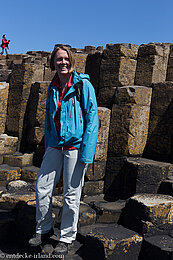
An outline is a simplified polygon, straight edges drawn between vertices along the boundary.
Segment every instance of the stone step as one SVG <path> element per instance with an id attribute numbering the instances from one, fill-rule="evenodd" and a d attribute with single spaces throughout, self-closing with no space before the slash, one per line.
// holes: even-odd
<path id="1" fill-rule="evenodd" d="M 86 260 L 95 259 L 100 259 L 98 260 L 107 259 L 113 260 L 118 259 L 137 260 L 139 255 L 143 238 L 135 232 L 125 228 L 122 226 L 115 224 L 94 224 L 96 225 L 87 226 L 83 227 L 78 230 L 78 240 L 84 243 L 84 255 Z"/>
<path id="2" fill-rule="evenodd" d="M 0 209 L 2 209 L 11 210 L 15 208 L 17 204 L 22 203 L 26 203 L 35 199 L 35 192 L 29 192 L 24 194 L 20 194 L 20 192 L 18 193 L 6 193 L 2 194 L 2 196 L 0 198 Z"/>
<path id="3" fill-rule="evenodd" d="M 154 236 L 146 238 L 145 237 L 142 245 L 142 249 L 140 255 L 140 260 L 168 260 L 173 259 L 173 237 L 166 235 L 157 235 L 159 236 Z"/>
<path id="4" fill-rule="evenodd" d="M 6 164 L 1 164 L 0 167 L 0 186 L 6 186 L 9 182 L 13 180 L 17 180 L 20 179 L 21 175 L 21 169 L 18 167 L 12 167 Z"/>
<path id="5" fill-rule="evenodd" d="M 157 194 L 139 194 L 132 197 L 128 200 L 124 209 L 121 215 L 119 223 L 126 227 L 139 233 L 140 234 L 149 236 L 165 234 L 168 234 L 173 227 L 173 198 L 172 196 Z"/>
<path id="6" fill-rule="evenodd" d="M 11 166 L 19 166 L 17 167 L 31 166 L 33 162 L 33 156 L 32 152 L 31 154 L 24 153 L 26 154 L 19 153 L 21 152 L 17 152 L 11 155 L 4 155 L 4 164 L 7 164 Z"/>
<path id="7" fill-rule="evenodd" d="M 26 182 L 27 181 L 19 180 L 15 180 L 17 181 L 12 181 L 8 183 L 7 187 L 7 191 L 10 193 L 18 193 L 23 194 L 27 192 L 31 191 L 31 184 Z"/>
<path id="8" fill-rule="evenodd" d="M 173 175 L 173 164 L 162 162 L 152 160 L 138 157 L 134 158 L 130 157 L 112 157 L 108 158 L 107 171 L 105 178 L 105 192 L 106 198 L 119 199 L 128 199 L 136 193 L 158 193 L 159 188 L 162 181 Z"/>
<path id="9" fill-rule="evenodd" d="M 39 168 L 32 165 L 32 166 L 23 167 L 22 169 L 22 173 L 20 174 L 22 174 L 21 179 L 27 181 L 31 182 L 35 182 L 37 180 L 37 176 L 39 171 Z"/>
<path id="10" fill-rule="evenodd" d="M 92 208 L 96 211 L 97 216 L 96 223 L 118 223 L 120 216 L 122 211 L 125 206 L 125 201 L 121 200 L 120 200 L 113 202 L 109 202 L 105 200 L 104 199 L 104 195 L 102 194 L 103 195 L 89 196 L 85 196 L 83 200 L 86 203 Z"/>
<path id="11" fill-rule="evenodd" d="M 83 188 L 82 193 L 84 195 L 92 195 L 103 194 L 104 185 L 104 181 L 103 180 L 100 180 L 96 181 L 86 181 Z"/>
<path id="12" fill-rule="evenodd" d="M 124 198 L 128 198 L 132 196 L 136 193 L 157 193 L 161 182 L 169 176 L 172 176 L 173 172 L 173 165 L 168 163 L 160 162 L 143 158 L 128 158 L 124 170 L 124 174 L 123 181 L 124 189 L 123 196 Z"/>
<path id="13" fill-rule="evenodd" d="M 12 154 L 16 152 L 17 151 L 18 139 L 17 137 L 9 136 L 6 134 L 1 134 L 0 137 L 0 155 Z"/>

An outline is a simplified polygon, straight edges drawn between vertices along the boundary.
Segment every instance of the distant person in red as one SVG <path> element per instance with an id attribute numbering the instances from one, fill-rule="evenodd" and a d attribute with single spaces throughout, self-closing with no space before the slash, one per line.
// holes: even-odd
<path id="1" fill-rule="evenodd" d="M 8 47 L 10 40 L 8 40 L 7 41 L 6 36 L 4 33 L 2 40 L 2 44 L 1 45 L 2 49 L 1 56 L 4 52 L 4 48 L 7 55 L 8 53 L 8 51 L 6 51 L 10 48 Z"/>

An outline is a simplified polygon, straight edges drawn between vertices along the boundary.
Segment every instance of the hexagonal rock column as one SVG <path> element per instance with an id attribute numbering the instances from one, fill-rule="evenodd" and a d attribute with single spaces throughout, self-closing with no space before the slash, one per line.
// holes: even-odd
<path id="1" fill-rule="evenodd" d="M 25 131 L 23 134 L 25 137 L 22 144 L 24 150 L 26 149 L 32 152 L 37 150 L 37 146 L 41 145 L 44 146 L 44 128 L 45 118 L 46 106 L 47 90 L 50 83 L 50 81 L 46 81 L 44 82 L 37 82 L 31 86 L 30 95 L 28 102 L 28 107 L 26 119 L 26 126 Z M 42 157 L 40 153 L 40 162 Z"/>
<path id="2" fill-rule="evenodd" d="M 79 229 L 79 233 L 81 237 L 85 238 L 84 249 L 85 260 L 96 259 L 102 260 L 107 259 L 113 260 L 118 259 L 137 260 L 139 255 L 143 238 L 136 233 L 121 226 L 114 224 L 97 224 L 89 226 Z"/>
<path id="3" fill-rule="evenodd" d="M 149 236 L 153 235 L 168 234 L 173 228 L 173 196 L 154 194 L 139 194 L 130 198 L 126 204 L 124 211 L 121 217 L 120 223 L 124 226 L 141 234 L 146 234 Z"/>
<path id="4" fill-rule="evenodd" d="M 0 155 L 11 154 L 15 153 L 17 149 L 18 142 L 18 138 L 17 137 L 9 136 L 5 134 L 1 134 L 0 137 Z"/>
<path id="5" fill-rule="evenodd" d="M 168 63 L 168 59 L 170 51 L 170 44 L 164 43 L 150 43 L 148 44 L 142 44 L 139 48 L 138 54 L 136 71 L 135 80 L 135 85 L 150 86 L 152 82 L 153 83 L 160 82 L 164 82 L 166 79 L 167 67 Z"/>
<path id="6" fill-rule="evenodd" d="M 173 135 L 173 82 L 164 82 L 162 83 L 158 83 L 152 84 L 152 95 L 150 113 L 150 119 L 147 144 L 145 151 L 145 157 L 157 160 L 171 162 L 173 161 L 173 147 L 172 145 Z"/>
<path id="7" fill-rule="evenodd" d="M 5 131 L 6 116 L 7 110 L 7 102 L 8 98 L 9 84 L 5 82 L 0 82 L 0 134 L 3 134 Z"/>
<path id="8" fill-rule="evenodd" d="M 169 177 L 170 179 L 173 174 L 173 166 L 172 164 L 155 161 L 143 158 L 121 157 L 111 157 L 109 161 L 108 160 L 107 170 L 105 178 L 105 194 L 107 199 L 115 200 L 116 199 L 127 199 L 132 196 L 136 193 L 157 193 L 162 191 L 162 194 L 164 194 L 163 190 L 160 186 L 163 181 Z"/>
<path id="9" fill-rule="evenodd" d="M 24 122 L 25 112 L 26 114 L 27 103 L 29 98 L 30 90 L 32 83 L 39 80 L 43 80 L 43 77 L 44 67 L 40 67 L 33 64 L 17 64 L 13 66 L 13 68 L 10 80 L 9 95 L 8 103 L 7 122 L 7 130 L 9 134 L 16 136 L 18 136 L 20 141 L 21 141 L 22 137 L 23 129 L 25 127 Z"/>
<path id="10" fill-rule="evenodd" d="M 110 127 L 109 146 L 109 153 L 111 156 L 116 155 L 116 156 L 131 155 L 139 155 L 143 154 L 147 139 L 150 109 L 150 105 L 151 99 L 152 89 L 150 88 L 138 86 L 127 86 L 125 87 L 117 88 L 117 93 L 115 97 L 116 104 L 113 105 L 112 112 Z"/>
<path id="11" fill-rule="evenodd" d="M 7 164 L 11 166 L 16 166 L 21 167 L 28 166 L 32 165 L 33 159 L 33 154 L 28 154 L 26 153 L 24 154 L 17 152 L 12 155 L 4 155 L 4 164 Z"/>
<path id="12" fill-rule="evenodd" d="M 173 165 L 168 163 L 159 162 L 147 159 L 141 158 L 127 158 L 127 160 L 123 169 L 123 177 L 122 175 L 123 182 L 122 180 L 123 185 L 122 198 L 126 199 L 132 196 L 136 193 L 157 193 L 159 189 L 159 187 L 162 181 L 168 177 L 173 175 Z"/>
<path id="13" fill-rule="evenodd" d="M 112 104 L 112 99 L 114 95 L 115 91 L 115 87 L 125 86 L 130 85 L 134 85 L 134 81 L 136 68 L 137 58 L 138 46 L 133 44 L 108 44 L 107 43 L 106 48 L 103 52 L 101 62 L 100 69 L 100 73 L 98 101 L 99 106 L 105 106 L 109 108 L 110 108 Z"/>
<path id="14" fill-rule="evenodd" d="M 102 107 L 98 107 L 98 113 L 100 121 L 100 125 L 98 138 L 95 155 L 93 164 L 89 164 L 88 167 L 85 177 L 86 182 L 83 190 L 83 194 L 89 194 L 91 195 L 103 193 L 104 182 L 103 179 L 105 175 L 107 157 L 108 143 L 109 132 L 110 120 L 110 115 L 111 111 L 109 109 Z"/>
<path id="15" fill-rule="evenodd" d="M 86 64 L 87 54 L 83 53 L 73 53 L 73 57 L 74 55 L 76 65 L 74 66 L 76 66 L 76 70 L 80 73 L 85 73 L 85 68 Z"/>
<path id="16" fill-rule="evenodd" d="M 39 168 L 34 166 L 26 166 L 28 167 L 23 167 L 22 170 L 22 174 L 21 179 L 32 183 L 33 181 L 34 183 L 37 179 L 37 177 L 39 170 Z"/>

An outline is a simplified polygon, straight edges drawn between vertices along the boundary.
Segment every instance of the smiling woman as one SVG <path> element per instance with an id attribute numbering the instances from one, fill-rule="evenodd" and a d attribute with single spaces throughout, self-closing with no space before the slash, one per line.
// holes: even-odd
<path id="1" fill-rule="evenodd" d="M 79 74 L 74 70 L 75 66 L 75 61 L 71 52 L 66 46 L 57 46 L 52 53 L 50 62 L 52 70 L 56 70 L 56 75 L 48 89 L 46 106 L 45 129 L 45 153 L 37 179 L 36 192 L 36 219 L 37 223 L 36 230 L 36 234 L 29 241 L 30 246 L 38 246 L 52 235 L 52 195 L 55 187 L 60 178 L 61 172 L 63 175 L 63 210 L 60 229 L 59 242 L 53 253 L 59 255 L 68 253 L 68 248 L 76 238 L 81 192 L 84 181 L 84 177 L 88 164 L 93 162 L 94 155 L 98 136 L 98 117 L 97 104 L 94 89 L 89 80 L 88 74 Z M 81 95 L 82 104 L 78 99 L 76 89 L 77 84 L 82 85 L 82 91 Z"/>

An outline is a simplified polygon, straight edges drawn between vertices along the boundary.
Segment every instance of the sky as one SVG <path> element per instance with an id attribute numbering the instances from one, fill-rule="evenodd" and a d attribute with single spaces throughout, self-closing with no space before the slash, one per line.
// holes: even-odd
<path id="1" fill-rule="evenodd" d="M 28 51 L 52 51 L 55 44 L 60 43 L 68 44 L 76 48 L 83 48 L 88 45 L 101 46 L 105 48 L 107 43 L 131 43 L 139 45 L 151 42 L 168 42 L 173 43 L 173 1 L 171 0 L 119 0 L 88 0 L 84 1 L 80 0 L 30 0 L 9 0 L 6 2 L 0 0 L 1 4 L 0 21 L 1 19 L 0 34 L 0 38 L 4 33 L 10 41 L 9 49 L 9 53 L 25 53 Z"/>

